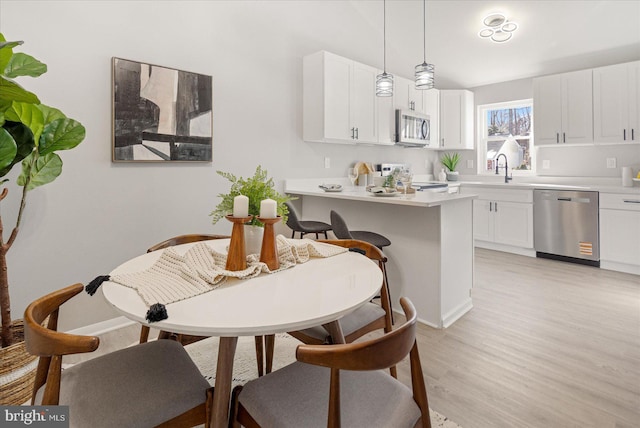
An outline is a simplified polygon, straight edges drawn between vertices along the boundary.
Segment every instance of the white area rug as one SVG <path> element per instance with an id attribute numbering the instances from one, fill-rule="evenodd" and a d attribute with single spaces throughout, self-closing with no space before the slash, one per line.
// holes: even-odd
<path id="1" fill-rule="evenodd" d="M 238 341 L 234 363 L 233 378 L 233 387 L 243 384 L 250 380 L 258 377 L 254 337 L 240 337 Z M 191 356 L 203 375 L 213 387 L 215 381 L 215 376 L 218 347 L 218 338 L 210 338 L 186 346 L 185 348 Z M 276 334 L 273 369 L 276 370 L 295 361 L 295 349 L 301 342 L 286 334 Z M 433 428 L 461 428 L 459 425 L 449 420 L 443 415 L 431 410 L 431 420 Z"/>

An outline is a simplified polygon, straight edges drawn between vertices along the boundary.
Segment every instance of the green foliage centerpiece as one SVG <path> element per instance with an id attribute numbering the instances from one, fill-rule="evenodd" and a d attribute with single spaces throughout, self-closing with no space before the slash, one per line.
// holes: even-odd
<path id="1" fill-rule="evenodd" d="M 253 220 L 247 224 L 261 227 L 265 226 L 256 218 L 260 213 L 260 202 L 265 199 L 271 199 L 276 201 L 277 207 L 277 213 L 282 219 L 283 223 L 286 223 L 288 216 L 288 210 L 284 202 L 292 199 L 291 197 L 282 195 L 275 190 L 273 179 L 268 177 L 268 172 L 258 165 L 253 176 L 249 178 L 237 177 L 233 174 L 221 171 L 217 171 L 217 173 L 231 182 L 231 187 L 229 193 L 217 195 L 222 199 L 211 214 L 213 225 L 227 215 L 232 213 L 234 200 L 236 196 L 243 195 L 249 197 L 249 214 L 254 216 Z"/>
<path id="2" fill-rule="evenodd" d="M 60 110 L 43 104 L 35 94 L 26 90 L 13 79 L 22 76 L 38 77 L 47 71 L 47 65 L 24 53 L 14 53 L 12 49 L 24 43 L 20 41 L 7 42 L 0 32 L 0 177 L 5 177 L 16 165 L 21 164 L 21 171 L 16 181 L 17 185 L 22 187 L 22 196 L 15 226 L 6 242 L 3 237 L 2 219 L 0 216 L 0 308 L 2 324 L 1 343 L 3 348 L 11 345 L 14 341 L 11 316 L 6 255 L 17 236 L 26 202 L 27 192 L 55 180 L 62 172 L 62 160 L 56 152 L 74 148 L 85 139 L 85 128 L 78 122 L 65 116 Z M 8 188 L 4 187 L 0 193 L 0 202 L 7 196 Z M 4 178 L 0 183 L 3 187 L 9 180 Z"/>

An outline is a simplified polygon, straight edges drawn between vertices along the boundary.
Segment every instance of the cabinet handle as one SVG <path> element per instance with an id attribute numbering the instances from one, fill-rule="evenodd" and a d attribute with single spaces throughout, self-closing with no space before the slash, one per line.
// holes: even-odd
<path id="1" fill-rule="evenodd" d="M 359 139 L 359 128 L 355 128 L 355 138 L 356 140 Z"/>
<path id="2" fill-rule="evenodd" d="M 623 200 L 624 203 L 629 203 L 640 204 L 640 200 Z"/>
<path id="3" fill-rule="evenodd" d="M 351 138 L 354 139 L 355 139 L 355 129 L 353 126 L 351 129 Z"/>
<path id="4" fill-rule="evenodd" d="M 631 138 L 632 140 L 636 139 L 634 137 L 634 130 L 632 127 L 631 132 Z"/>
<path id="5" fill-rule="evenodd" d="M 623 140 L 626 141 L 626 129 L 623 129 Z"/>
<path id="6" fill-rule="evenodd" d="M 490 207 L 490 212 L 492 212 L 492 206 L 493 202 L 490 202 L 489 209 Z"/>
<path id="7" fill-rule="evenodd" d="M 557 133 L 556 136 L 557 136 L 556 141 L 557 145 L 559 142 L 559 133 Z"/>
<path id="8" fill-rule="evenodd" d="M 498 211 L 497 206 L 497 202 L 494 202 L 494 211 L 496 212 Z"/>
<path id="9" fill-rule="evenodd" d="M 566 143 L 566 135 L 564 131 L 563 134 L 563 143 Z"/>

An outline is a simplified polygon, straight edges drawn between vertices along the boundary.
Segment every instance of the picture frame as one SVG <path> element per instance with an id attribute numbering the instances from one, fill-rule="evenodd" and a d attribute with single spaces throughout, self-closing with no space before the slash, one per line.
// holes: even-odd
<path id="1" fill-rule="evenodd" d="M 213 80 L 211 76 L 135 61 L 112 57 L 112 162 L 213 162 Z"/>

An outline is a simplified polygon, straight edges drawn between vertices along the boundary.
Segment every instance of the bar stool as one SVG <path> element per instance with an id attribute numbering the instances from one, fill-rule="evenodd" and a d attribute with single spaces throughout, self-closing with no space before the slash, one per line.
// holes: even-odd
<path id="1" fill-rule="evenodd" d="M 365 241 L 375 246 L 381 250 L 385 247 L 391 245 L 391 241 L 384 236 L 375 232 L 367 231 L 351 231 L 342 217 L 332 209 L 330 213 L 331 227 L 334 234 L 338 239 L 351 239 Z M 389 284 L 387 276 L 386 263 L 382 263 L 381 265 L 385 281 L 388 285 Z M 389 301 L 391 301 L 389 287 L 387 286 L 387 292 Z"/>
<path id="2" fill-rule="evenodd" d="M 298 214 L 293 205 L 289 201 L 285 202 L 289 212 L 286 224 L 292 231 L 292 238 L 295 238 L 295 233 L 300 232 L 300 238 L 303 238 L 305 234 L 315 233 L 317 239 L 320 233 L 324 234 L 325 239 L 328 239 L 327 232 L 332 229 L 331 225 L 323 222 L 315 221 L 300 221 Z"/>

